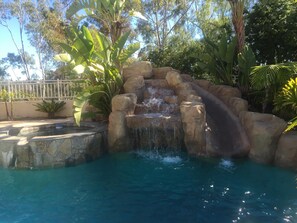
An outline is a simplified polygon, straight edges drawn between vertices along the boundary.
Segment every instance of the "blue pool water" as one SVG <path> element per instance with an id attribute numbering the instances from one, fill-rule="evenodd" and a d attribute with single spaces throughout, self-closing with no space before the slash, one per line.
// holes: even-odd
<path id="1" fill-rule="evenodd" d="M 95 162 L 75 167 L 45 170 L 16 170 L 0 169 L 0 222 L 31 222 L 63 222 L 136 223 L 213 223 L 235 223 L 239 222 L 248 223 L 297 222 L 297 202 L 296 175 L 292 172 L 273 167 L 256 164 L 252 162 L 244 160 L 212 159 L 191 159 L 183 155 L 160 155 L 156 153 L 144 152 L 107 155 Z"/>

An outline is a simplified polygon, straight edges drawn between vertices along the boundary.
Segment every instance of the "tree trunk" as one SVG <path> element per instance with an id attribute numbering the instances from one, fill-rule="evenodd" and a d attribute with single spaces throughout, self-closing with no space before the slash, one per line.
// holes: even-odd
<path id="1" fill-rule="evenodd" d="M 11 100 L 10 103 L 10 120 L 11 120 L 15 119 L 13 117 L 13 100 Z"/>
<path id="2" fill-rule="evenodd" d="M 5 99 L 5 106 L 6 110 L 7 120 L 10 120 L 10 117 L 8 107 L 7 101 Z"/>
<path id="3" fill-rule="evenodd" d="M 28 67 L 28 65 L 25 55 L 25 51 L 23 39 L 23 31 L 22 24 L 19 20 L 20 26 L 20 34 L 21 46 L 22 50 L 21 55 L 20 55 L 24 64 L 24 67 L 26 75 L 27 80 L 30 80 L 31 79 L 30 74 Z"/>
<path id="4" fill-rule="evenodd" d="M 244 7 L 244 0 L 228 0 L 230 4 L 232 11 L 232 21 L 236 35 L 237 39 L 237 53 L 241 53 L 244 49 L 245 43 L 245 34 L 244 19 L 243 15 Z"/>

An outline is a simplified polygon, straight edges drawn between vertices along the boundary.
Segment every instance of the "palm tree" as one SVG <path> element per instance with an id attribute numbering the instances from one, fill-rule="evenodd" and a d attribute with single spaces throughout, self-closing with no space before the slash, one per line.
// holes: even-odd
<path id="1" fill-rule="evenodd" d="M 270 65 L 262 65 L 253 67 L 251 73 L 251 81 L 252 87 L 256 90 L 264 90 L 265 92 L 265 97 L 263 101 L 262 107 L 262 111 L 265 112 L 268 103 L 271 101 L 279 90 L 293 75 L 297 73 L 297 63 L 295 62 L 289 62 L 287 63 L 282 63 Z"/>
<path id="2" fill-rule="evenodd" d="M 141 19 L 147 20 L 140 13 L 133 10 L 128 13 L 125 10 L 125 4 L 126 0 L 102 0 L 98 1 L 94 0 L 75 0 L 72 5 L 68 9 L 66 14 L 67 18 L 75 17 L 79 21 L 87 17 L 91 18 L 98 22 L 103 30 L 106 31 L 103 33 L 110 37 L 113 44 L 122 36 L 124 30 L 127 26 L 127 14 Z M 82 14 L 77 12 L 82 10 L 87 14 L 82 16 Z"/>
<path id="3" fill-rule="evenodd" d="M 228 0 L 229 3 L 231 7 L 232 13 L 232 21 L 236 35 L 237 39 L 237 53 L 239 53 L 243 52 L 245 44 L 245 32 L 244 19 L 243 15 L 244 9 L 245 0 Z"/>

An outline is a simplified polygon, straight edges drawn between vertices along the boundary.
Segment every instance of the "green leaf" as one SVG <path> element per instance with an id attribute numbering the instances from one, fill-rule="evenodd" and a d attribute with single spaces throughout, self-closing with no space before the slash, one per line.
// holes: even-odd
<path id="1" fill-rule="evenodd" d="M 118 48 L 120 52 L 124 47 L 124 46 L 126 43 L 131 32 L 130 31 L 125 33 L 115 42 L 114 47 L 116 49 Z"/>
<path id="2" fill-rule="evenodd" d="M 92 35 L 88 28 L 84 26 L 82 26 L 83 37 L 91 44 L 89 45 L 93 45 L 94 43 Z"/>
<path id="3" fill-rule="evenodd" d="M 90 93 L 85 91 L 81 93 L 76 96 L 73 103 L 74 109 L 74 118 L 77 125 L 80 126 L 81 117 L 83 108 L 85 104 L 89 101 L 91 95 Z"/>
<path id="4" fill-rule="evenodd" d="M 290 121 L 289 124 L 285 130 L 285 132 L 287 132 L 291 130 L 295 127 L 297 126 L 297 117 L 296 117 Z"/>
<path id="5" fill-rule="evenodd" d="M 226 53 L 225 57 L 225 61 L 229 64 L 232 64 L 232 68 L 233 66 L 234 58 L 235 54 L 237 39 L 234 37 L 230 43 L 228 44 Z"/>
<path id="6" fill-rule="evenodd" d="M 84 26 L 83 26 L 81 31 L 78 33 L 78 37 L 75 41 L 73 45 L 77 50 L 78 51 L 78 55 L 76 56 L 82 57 L 89 58 L 92 54 L 94 50 L 94 42 L 91 34 L 88 29 Z"/>
<path id="7" fill-rule="evenodd" d="M 75 0 L 74 3 L 72 3 L 66 12 L 66 17 L 69 19 L 76 14 L 78 14 L 79 11 L 84 10 L 85 10 L 85 11 L 88 15 L 93 14 L 93 11 L 101 12 L 101 1 L 99 0 Z M 87 10 L 84 9 L 89 9 Z M 80 19 L 79 21 L 81 21 Z"/>
<path id="8" fill-rule="evenodd" d="M 105 70 L 103 66 L 99 64 L 93 63 L 92 62 L 90 67 L 89 65 L 90 70 L 95 72 L 104 73 L 104 69 Z"/>
<path id="9" fill-rule="evenodd" d="M 221 59 L 225 59 L 226 57 L 228 45 L 227 39 L 226 35 L 223 35 L 220 40 L 218 46 L 218 50 L 219 56 Z"/>
<path id="10" fill-rule="evenodd" d="M 140 47 L 140 43 L 137 42 L 137 43 L 130 44 L 120 55 L 119 57 L 119 61 L 122 63 L 126 62 L 128 58 L 130 58 Z"/>
<path id="11" fill-rule="evenodd" d="M 64 43 L 60 43 L 57 45 L 61 46 L 61 48 L 69 54 L 72 55 L 78 51 L 72 46 L 68 45 Z"/>

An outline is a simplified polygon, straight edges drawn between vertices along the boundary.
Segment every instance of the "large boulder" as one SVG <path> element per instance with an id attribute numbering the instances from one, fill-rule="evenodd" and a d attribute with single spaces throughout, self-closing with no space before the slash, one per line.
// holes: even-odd
<path id="1" fill-rule="evenodd" d="M 135 93 L 128 93 L 122 94 L 113 97 L 112 102 L 112 111 L 109 116 L 108 135 L 108 139 L 109 151 L 112 152 L 121 151 L 125 151 L 129 149 L 130 143 L 130 139 L 127 126 L 126 119 L 126 115 L 130 115 L 134 114 L 135 106 L 136 108 L 137 97 Z"/>
<path id="2" fill-rule="evenodd" d="M 126 93 L 135 93 L 138 101 L 142 101 L 143 100 L 143 96 L 145 85 L 144 79 L 143 76 L 133 76 L 129 78 L 128 78 L 123 87 L 124 87 L 125 94 Z"/>
<path id="3" fill-rule="evenodd" d="M 151 78 L 153 74 L 152 71 L 153 69 L 151 63 L 147 61 L 138 61 L 140 62 L 135 62 L 129 66 L 123 69 L 123 74 L 124 80 L 126 80 L 131 77 L 134 76 L 143 76 L 145 79 L 150 78 Z"/>
<path id="4" fill-rule="evenodd" d="M 180 104 L 184 101 L 186 101 L 189 95 L 197 95 L 196 91 L 192 90 L 192 88 L 188 89 L 182 90 L 177 91 L 178 99 L 178 103 Z"/>
<path id="5" fill-rule="evenodd" d="M 146 87 L 162 88 L 167 88 L 169 87 L 167 81 L 164 79 L 147 79 L 149 80 L 145 80 L 145 83 Z"/>
<path id="6" fill-rule="evenodd" d="M 213 85 L 210 81 L 201 79 L 202 80 L 194 80 L 195 85 L 196 84 L 205 90 L 209 90 L 209 87 Z"/>
<path id="7" fill-rule="evenodd" d="M 179 84 L 183 83 L 183 81 L 181 75 L 180 76 L 179 72 L 175 71 L 171 71 L 167 73 L 166 78 L 167 81 L 169 86 L 173 88 L 176 88 Z"/>
<path id="8" fill-rule="evenodd" d="M 222 100 L 226 99 L 224 98 L 236 97 L 240 98 L 241 97 L 241 93 L 239 89 L 230 86 L 224 85 L 212 85 L 209 87 L 209 91 Z"/>
<path id="9" fill-rule="evenodd" d="M 294 169 L 295 170 L 297 170 L 297 133 L 296 131 L 292 131 L 285 134 L 282 134 L 278 143 L 277 149 L 275 155 L 275 159 L 274 161 L 277 166 Z"/>
<path id="10" fill-rule="evenodd" d="M 189 154 L 192 155 L 198 156 L 199 155 L 205 155 L 206 153 L 206 137 L 205 132 L 206 120 L 206 116 L 205 107 L 203 103 L 197 102 L 189 102 L 183 101 L 180 106 L 181 118 L 183 124 L 184 136 L 184 140 L 186 148 Z"/>
<path id="11" fill-rule="evenodd" d="M 235 97 L 230 97 L 228 101 L 228 105 L 232 112 L 238 117 L 239 117 L 239 114 L 243 111 L 248 111 L 248 102 L 245 100 L 241 98 Z"/>
<path id="12" fill-rule="evenodd" d="M 186 97 L 186 101 L 195 102 L 201 102 L 202 104 L 202 98 L 199 96 L 195 94 L 191 94 Z"/>
<path id="13" fill-rule="evenodd" d="M 185 82 L 193 82 L 193 78 L 189 75 L 187 74 L 181 74 L 182 80 Z"/>
<path id="14" fill-rule="evenodd" d="M 129 115 L 134 113 L 135 108 L 137 100 L 137 97 L 135 93 L 128 93 L 124 94 L 116 95 L 116 96 L 112 98 L 112 112 L 119 111 L 121 111 Z"/>
<path id="15" fill-rule="evenodd" d="M 109 117 L 108 134 L 108 138 L 109 152 L 127 151 L 129 149 L 130 143 L 130 137 L 129 137 L 127 125 L 126 120 L 126 112 L 116 111 L 111 113 Z"/>
<path id="16" fill-rule="evenodd" d="M 280 137 L 286 126 L 286 122 L 283 120 L 273 115 L 269 114 L 258 113 L 252 112 L 244 112 L 244 111 L 240 113 L 240 120 L 246 131 L 250 142 L 250 150 L 249 157 L 254 160 L 261 163 L 272 163 L 274 159 L 275 152 L 277 148 L 277 143 Z"/>
<path id="17" fill-rule="evenodd" d="M 190 83 L 186 82 L 183 82 L 177 85 L 176 86 L 176 90 L 178 91 L 183 90 L 187 90 L 192 89 L 192 87 Z"/>
<path id="18" fill-rule="evenodd" d="M 165 79 L 166 76 L 169 71 L 173 71 L 174 69 L 170 67 L 163 67 L 159 68 L 153 68 L 153 78 L 156 79 Z"/>

